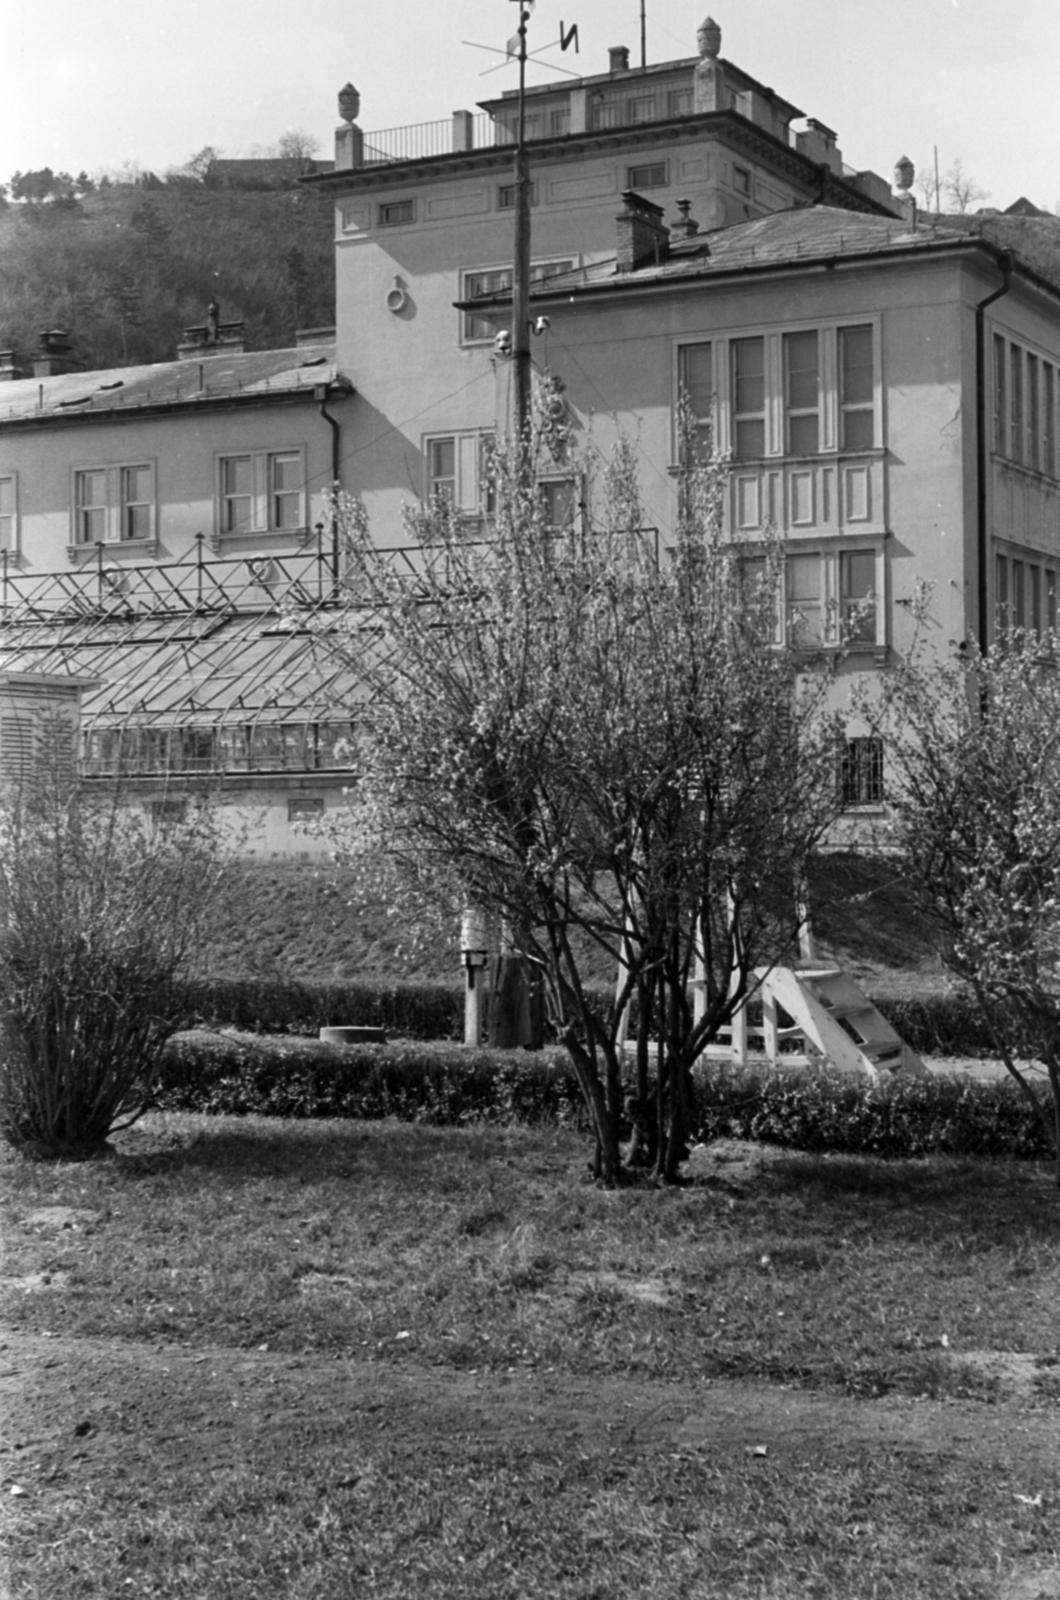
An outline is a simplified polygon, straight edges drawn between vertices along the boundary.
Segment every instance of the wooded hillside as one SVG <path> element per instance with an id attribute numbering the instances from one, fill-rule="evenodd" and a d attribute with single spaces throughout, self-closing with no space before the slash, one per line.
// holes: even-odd
<path id="1" fill-rule="evenodd" d="M 172 360 L 183 328 L 203 324 L 210 301 L 218 300 L 223 322 L 245 320 L 247 350 L 291 345 L 295 329 L 334 323 L 333 208 L 330 198 L 301 186 L 274 190 L 217 189 L 189 182 L 156 188 L 115 184 L 86 195 L 6 206 L 0 212 L 0 349 L 13 349 L 24 364 L 30 362 L 44 328 L 65 327 L 73 336 L 75 356 L 90 369 Z"/>

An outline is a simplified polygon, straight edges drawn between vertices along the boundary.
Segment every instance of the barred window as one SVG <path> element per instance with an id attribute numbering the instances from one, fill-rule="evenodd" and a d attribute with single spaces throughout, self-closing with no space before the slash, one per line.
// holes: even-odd
<path id="1" fill-rule="evenodd" d="M 878 736 L 850 738 L 841 752 L 839 777 L 841 802 L 846 807 L 883 802 L 884 795 L 883 772 L 883 741 Z"/>

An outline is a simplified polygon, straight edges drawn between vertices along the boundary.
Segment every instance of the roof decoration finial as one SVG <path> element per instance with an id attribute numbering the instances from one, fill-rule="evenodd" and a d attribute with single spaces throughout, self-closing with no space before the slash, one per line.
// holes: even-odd
<path id="1" fill-rule="evenodd" d="M 721 46 L 721 27 L 708 15 L 697 31 L 697 40 L 700 56 L 713 60 L 718 57 Z"/>

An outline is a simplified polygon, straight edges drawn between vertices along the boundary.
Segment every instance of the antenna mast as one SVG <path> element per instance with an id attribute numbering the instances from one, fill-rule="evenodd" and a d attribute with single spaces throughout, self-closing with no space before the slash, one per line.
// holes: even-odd
<path id="1" fill-rule="evenodd" d="M 641 66 L 642 70 L 646 68 L 647 63 L 646 58 L 646 0 L 640 0 L 640 26 Z"/>
<path id="2" fill-rule="evenodd" d="M 530 421 L 531 365 L 529 315 L 529 277 L 530 273 L 531 189 L 525 135 L 525 71 L 527 56 L 527 26 L 534 0 L 519 0 L 519 90 L 515 177 L 516 205 L 513 274 L 513 314 L 512 345 L 515 370 L 515 431 L 518 449 L 522 451 L 527 441 Z"/>

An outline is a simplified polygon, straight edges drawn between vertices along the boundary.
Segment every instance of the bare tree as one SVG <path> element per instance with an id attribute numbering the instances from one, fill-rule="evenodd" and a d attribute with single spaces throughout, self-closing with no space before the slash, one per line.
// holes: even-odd
<path id="1" fill-rule="evenodd" d="M 964 215 L 988 198 L 988 192 L 982 188 L 964 171 L 961 159 L 957 157 L 947 172 L 943 181 L 943 192 L 953 211 L 960 215 Z"/>
<path id="2" fill-rule="evenodd" d="M 413 915 L 427 907 L 453 918 L 468 904 L 491 913 L 541 977 L 553 1026 L 569 1051 L 595 1131 L 597 1177 L 611 1184 L 625 1172 L 620 1147 L 627 1092 L 623 1018 L 632 999 L 638 1004 L 635 1106 L 659 1177 L 677 1177 L 694 1089 L 692 1068 L 756 982 L 756 973 L 785 959 L 796 946 L 802 915 L 792 888 L 837 813 L 836 726 L 824 712 L 827 672 L 801 674 L 794 654 L 767 645 L 775 615 L 780 552 L 766 545 L 751 568 L 719 532 L 726 465 L 693 463 L 689 421 L 678 528 L 666 555 L 643 519 L 630 448 L 621 443 L 599 489 L 598 516 L 559 527 L 521 449 L 499 451 L 490 473 L 488 538 L 442 500 L 412 516 L 410 533 L 422 551 L 421 571 L 410 581 L 373 545 L 362 509 L 350 501 L 339 503 L 349 545 L 351 603 L 341 621 L 329 618 L 319 642 L 355 666 L 361 680 L 359 786 L 344 832 L 348 851 L 386 859 Z M 602 1009 L 586 978 L 590 954 L 623 973 L 612 1003 Z"/>

